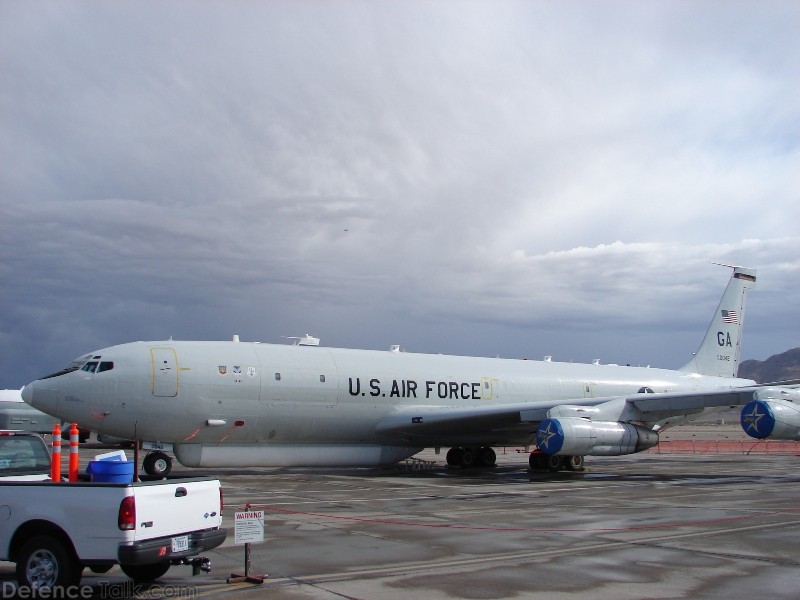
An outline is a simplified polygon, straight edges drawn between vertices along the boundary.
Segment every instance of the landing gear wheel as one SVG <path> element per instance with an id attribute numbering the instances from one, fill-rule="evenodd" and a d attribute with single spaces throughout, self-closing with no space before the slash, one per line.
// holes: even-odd
<path id="1" fill-rule="evenodd" d="M 546 467 L 549 471 L 553 472 L 557 472 L 563 468 L 563 461 L 561 456 L 553 455 L 548 455 L 546 462 Z"/>
<path id="2" fill-rule="evenodd" d="M 485 467 L 494 467 L 496 464 L 496 454 L 492 447 L 482 447 L 479 452 L 479 462 L 480 466 Z"/>
<path id="3" fill-rule="evenodd" d="M 549 456 L 543 453 L 539 452 L 531 452 L 529 459 L 529 465 L 532 470 L 546 470 L 548 467 L 548 460 Z"/>
<path id="4" fill-rule="evenodd" d="M 463 449 L 459 447 L 453 447 L 448 450 L 446 457 L 446 461 L 448 466 L 460 466 L 461 453 L 463 452 Z"/>
<path id="5" fill-rule="evenodd" d="M 23 545 L 17 557 L 16 574 L 19 583 L 32 589 L 51 589 L 58 587 L 65 589 L 80 582 L 82 568 L 73 554 L 59 539 L 46 535 L 40 535 L 33 538 Z"/>
<path id="6" fill-rule="evenodd" d="M 120 564 L 122 571 L 130 578 L 137 582 L 151 582 L 161 577 L 169 570 L 171 563 L 168 561 L 151 564 L 139 565 Z"/>
<path id="7" fill-rule="evenodd" d="M 447 453 L 446 458 L 448 466 L 454 467 L 457 466 L 461 466 L 462 462 L 461 463 L 464 450 L 462 447 L 452 447 Z"/>
<path id="8" fill-rule="evenodd" d="M 461 467 L 468 468 L 474 467 L 477 459 L 476 453 L 475 449 L 471 448 L 463 448 L 460 460 Z"/>
<path id="9" fill-rule="evenodd" d="M 145 457 L 143 463 L 143 468 L 148 475 L 155 477 L 165 477 L 170 473 L 172 466 L 172 459 L 166 454 L 162 452 L 152 452 Z"/>
<path id="10" fill-rule="evenodd" d="M 484 467 L 493 467 L 496 463 L 496 454 L 492 447 L 452 447 L 447 451 L 446 459 L 448 466 L 459 466 L 463 468 Z"/>
<path id="11" fill-rule="evenodd" d="M 584 457 L 575 455 L 573 456 L 565 457 L 564 464 L 565 468 L 569 471 L 584 471 Z"/>

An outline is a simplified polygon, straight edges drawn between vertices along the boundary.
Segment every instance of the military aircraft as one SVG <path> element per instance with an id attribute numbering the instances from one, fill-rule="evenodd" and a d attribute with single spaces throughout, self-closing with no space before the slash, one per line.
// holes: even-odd
<path id="1" fill-rule="evenodd" d="M 800 393 L 783 387 L 763 387 L 750 380 L 736 378 L 747 290 L 756 284 L 756 271 L 734 266 L 732 274 L 700 348 L 685 366 L 677 371 L 653 368 L 439 355 L 402 352 L 329 348 L 313 344 L 283 345 L 234 341 L 140 341 L 101 349 L 76 359 L 65 369 L 25 386 L 22 397 L 33 406 L 102 434 L 141 441 L 152 452 L 145 457 L 144 470 L 154 476 L 168 473 L 173 463 L 165 451 L 173 451 L 179 462 L 187 467 L 270 466 L 371 466 L 397 463 L 429 447 L 447 447 L 447 465 L 492 467 L 497 459 L 493 446 L 536 446 L 530 457 L 531 468 L 582 470 L 585 455 L 625 455 L 650 448 L 658 444 L 658 432 L 715 407 L 745 405 L 741 422 L 750 435 L 800 439 Z"/>

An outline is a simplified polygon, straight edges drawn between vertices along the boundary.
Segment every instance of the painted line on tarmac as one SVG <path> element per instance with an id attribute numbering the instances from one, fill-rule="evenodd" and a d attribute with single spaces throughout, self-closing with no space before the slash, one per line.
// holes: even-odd
<path id="1" fill-rule="evenodd" d="M 552 527 L 542 528 L 481 526 L 446 523 L 427 523 L 408 521 L 395 521 L 387 519 L 376 519 L 325 514 L 279 508 L 271 505 L 258 505 L 254 504 L 250 507 L 267 511 L 290 515 L 381 525 L 479 531 L 510 532 L 561 533 L 605 533 L 671 529 L 685 527 L 705 527 L 744 520 L 762 519 L 782 515 L 799 513 L 800 509 L 781 509 L 755 514 L 750 514 L 693 521 L 632 526 L 628 527 L 588 528 L 556 528 Z"/>

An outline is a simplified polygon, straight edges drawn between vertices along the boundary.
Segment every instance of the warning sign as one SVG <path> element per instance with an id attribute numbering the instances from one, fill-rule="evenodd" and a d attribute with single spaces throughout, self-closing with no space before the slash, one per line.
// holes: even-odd
<path id="1" fill-rule="evenodd" d="M 236 512 L 234 516 L 235 531 L 234 540 L 234 544 L 241 544 L 257 542 L 262 542 L 264 538 L 264 510 L 252 510 L 248 511 Z"/>

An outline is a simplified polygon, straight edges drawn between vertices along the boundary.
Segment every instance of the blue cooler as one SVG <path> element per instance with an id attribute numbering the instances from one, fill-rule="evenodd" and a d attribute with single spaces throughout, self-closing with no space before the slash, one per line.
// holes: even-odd
<path id="1" fill-rule="evenodd" d="M 86 470 L 91 476 L 91 482 L 116 483 L 132 483 L 134 474 L 134 461 L 102 460 L 92 460 L 88 465 Z"/>

